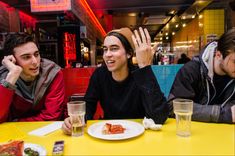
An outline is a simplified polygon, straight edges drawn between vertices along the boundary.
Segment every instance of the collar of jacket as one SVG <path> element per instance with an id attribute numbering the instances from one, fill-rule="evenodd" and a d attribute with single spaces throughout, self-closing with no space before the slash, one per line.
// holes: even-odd
<path id="1" fill-rule="evenodd" d="M 217 47 L 217 43 L 218 42 L 214 41 L 210 43 L 200 52 L 199 59 L 202 66 L 203 73 L 211 82 L 212 84 L 213 82 L 214 70 L 214 66 L 213 61 L 214 63 L 214 57 Z"/>
<path id="2" fill-rule="evenodd" d="M 35 92 L 35 96 L 33 103 L 34 105 L 38 104 L 41 99 L 45 93 L 47 89 L 50 85 L 53 80 L 57 74 L 61 69 L 58 65 L 51 61 L 47 59 L 41 59 L 40 72 L 36 87 Z"/>

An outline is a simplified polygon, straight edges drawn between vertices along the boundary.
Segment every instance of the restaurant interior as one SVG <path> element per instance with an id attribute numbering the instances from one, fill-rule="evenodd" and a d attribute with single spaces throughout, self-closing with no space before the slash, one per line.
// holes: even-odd
<path id="1" fill-rule="evenodd" d="M 176 74 L 183 64 L 176 64 L 182 54 L 186 54 L 190 59 L 199 54 L 201 49 L 210 42 L 217 39 L 230 28 L 235 27 L 235 0 L 118 0 L 0 0 L 0 60 L 2 60 L 3 45 L 7 35 L 19 32 L 31 34 L 37 40 L 41 57 L 49 59 L 57 63 L 62 69 L 64 78 L 66 99 L 83 97 L 87 89 L 90 78 L 95 69 L 103 63 L 103 40 L 107 33 L 112 30 L 124 27 L 129 27 L 132 31 L 140 27 L 147 28 L 150 34 L 152 46 L 158 44 L 155 57 L 161 57 L 151 66 L 154 74 L 165 97 L 168 97 L 173 82 Z M 102 138 L 86 135 L 94 132 L 87 132 L 81 137 L 71 137 L 63 134 L 60 129 L 63 122 L 32 122 L 31 124 L 26 122 L 12 122 L 0 124 L 0 144 L 12 140 L 23 140 L 26 142 L 31 142 L 35 149 L 41 152 L 40 155 L 136 155 L 235 155 L 235 129 L 234 124 L 209 124 L 201 122 L 192 122 L 192 137 L 185 138 L 176 137 L 175 132 L 175 119 L 168 119 L 166 125 L 156 131 L 144 130 L 135 135 L 128 138 Z M 98 119 L 103 117 L 103 110 L 99 104 L 94 119 Z M 53 153 L 56 143 L 60 144 L 63 153 Z M 92 120 L 87 123 L 85 130 L 98 121 L 96 120 Z M 132 59 L 133 63 L 137 64 L 135 56 Z M 140 119 L 130 120 L 141 123 Z"/>
<path id="2" fill-rule="evenodd" d="M 183 52 L 190 58 L 198 54 L 201 48 L 205 46 L 210 41 L 219 38 L 223 32 L 235 25 L 234 0 L 166 0 L 168 1 L 152 0 L 145 1 L 135 0 L 128 1 L 120 0 L 116 1 L 104 0 L 46 0 L 42 1 L 38 0 L 1 0 L 0 19 L 2 23 L 0 26 L 0 49 L 2 49 L 4 38 L 7 33 L 22 32 L 27 32 L 33 34 L 38 40 L 42 56 L 50 59 L 54 61 L 64 68 L 90 66 L 94 66 L 102 63 L 102 45 L 103 39 L 106 33 L 113 29 L 117 29 L 123 27 L 128 27 L 133 30 L 139 27 L 147 28 L 151 36 L 152 44 L 159 44 L 158 52 L 162 53 L 167 58 L 161 60 L 160 64 L 175 64 Z"/>
<path id="3" fill-rule="evenodd" d="M 22 32 L 26 32 L 33 35 L 37 39 L 40 50 L 40 55 L 57 63 L 63 68 L 66 86 L 66 95 L 69 96 L 76 93 L 84 94 L 88 85 L 90 77 L 96 67 L 102 64 L 103 60 L 102 55 L 102 46 L 104 37 L 110 30 L 124 27 L 128 27 L 133 30 L 139 27 L 147 28 L 151 37 L 152 45 L 159 44 L 154 57 L 158 61 L 153 61 L 153 65 L 161 65 L 152 69 L 162 68 L 173 68 L 174 71 L 176 67 L 171 66 L 167 67 L 167 65 L 175 65 L 182 54 L 186 54 L 190 59 L 194 56 L 199 54 L 200 50 L 209 42 L 217 39 L 228 29 L 235 26 L 235 21 L 234 0 L 169 0 L 165 1 L 159 0 L 131 0 L 129 1 L 121 0 L 116 1 L 106 0 L 12 0 L 0 0 L 0 21 L 2 21 L 0 27 L 0 57 L 5 38 L 8 33 Z M 168 73 L 164 72 L 164 81 L 158 78 L 158 71 L 154 71 L 163 91 L 165 90 L 167 96 L 174 79 L 176 72 L 168 71 Z M 132 59 L 133 63 L 137 63 L 134 55 Z M 167 81 L 167 88 L 165 85 Z"/>

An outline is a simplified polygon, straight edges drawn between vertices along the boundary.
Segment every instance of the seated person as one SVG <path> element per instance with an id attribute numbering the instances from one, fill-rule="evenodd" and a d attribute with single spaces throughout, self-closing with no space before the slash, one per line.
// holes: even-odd
<path id="1" fill-rule="evenodd" d="M 99 101 L 104 112 L 104 119 L 125 119 L 144 118 L 145 116 L 153 119 L 155 123 L 162 124 L 166 121 L 169 113 L 165 97 L 161 91 L 157 81 L 151 68 L 151 65 L 154 52 L 154 48 L 151 49 L 151 40 L 147 29 L 140 28 L 139 31 L 135 30 L 135 36 L 129 28 L 122 28 L 120 29 L 111 31 L 106 36 L 104 40 L 103 53 L 103 57 L 105 65 L 96 69 L 91 77 L 89 85 L 85 96 L 86 106 L 86 116 L 88 120 L 93 119 L 96 109 L 98 100 Z M 65 134 L 71 134 L 71 124 L 69 118 L 66 118 L 62 128 Z M 139 68 L 132 65 L 132 58 L 134 50 L 136 51 L 136 56 Z"/>
<path id="2" fill-rule="evenodd" d="M 190 61 L 190 59 L 184 52 L 183 54 L 182 52 L 181 57 L 177 62 L 177 64 L 184 64 Z"/>
<path id="3" fill-rule="evenodd" d="M 65 94 L 64 87 L 63 75 L 60 67 L 53 62 L 46 59 L 42 59 L 38 48 L 32 37 L 26 34 L 11 34 L 7 36 L 4 46 L 4 57 L 2 61 L 2 65 L 0 68 L 0 97 L 1 101 L 0 106 L 0 122 L 13 121 L 40 121 L 57 120 L 61 119 L 63 113 L 64 103 L 64 98 Z"/>
<path id="4" fill-rule="evenodd" d="M 169 99 L 178 98 L 183 98 L 192 99 L 194 102 L 192 120 L 206 122 L 233 123 L 235 123 L 235 27 L 222 35 L 218 41 L 214 41 L 208 44 L 202 51 L 199 56 L 194 57 L 193 59 L 182 67 L 177 74 L 174 82 L 170 92 Z M 173 113 L 172 103 L 169 105 L 171 106 L 170 111 Z"/>

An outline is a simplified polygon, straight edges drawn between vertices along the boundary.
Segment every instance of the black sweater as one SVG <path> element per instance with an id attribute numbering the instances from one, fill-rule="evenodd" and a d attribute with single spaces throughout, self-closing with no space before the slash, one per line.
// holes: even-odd
<path id="1" fill-rule="evenodd" d="M 131 70 L 129 75 L 124 81 L 120 82 L 115 81 L 112 77 L 111 72 L 108 71 L 107 67 L 103 66 L 96 69 L 91 77 L 90 81 L 85 97 L 87 108 L 86 112 L 87 116 L 87 119 L 93 119 L 94 114 L 96 110 L 97 103 L 99 100 L 104 112 L 104 119 L 127 119 L 142 118 L 145 116 L 153 119 L 157 123 L 164 123 L 169 113 L 165 98 L 159 87 L 158 83 L 150 66 L 140 69 L 136 68 L 136 69 Z"/>

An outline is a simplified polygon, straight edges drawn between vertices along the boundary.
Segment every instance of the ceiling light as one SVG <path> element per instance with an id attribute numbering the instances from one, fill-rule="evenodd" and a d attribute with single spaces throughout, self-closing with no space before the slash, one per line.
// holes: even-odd
<path id="1" fill-rule="evenodd" d="M 184 23 L 181 25 L 184 27 L 187 25 Z"/>
<path id="2" fill-rule="evenodd" d="M 195 17 L 195 15 L 192 15 L 192 19 L 196 18 Z"/>
<path id="3" fill-rule="evenodd" d="M 175 24 L 177 25 L 174 27 L 178 28 L 179 24 Z"/>
<path id="4" fill-rule="evenodd" d="M 167 40 L 170 38 L 167 36 L 166 39 Z"/>
<path id="5" fill-rule="evenodd" d="M 186 19 L 186 16 L 182 16 L 182 19 Z"/>
<path id="6" fill-rule="evenodd" d="M 168 34 L 169 33 L 165 33 L 166 37 Z"/>
<path id="7" fill-rule="evenodd" d="M 203 17 L 204 16 L 200 14 L 199 17 L 199 19 L 202 19 Z"/>
<path id="8" fill-rule="evenodd" d="M 175 14 L 175 10 L 172 10 L 168 13 L 174 15 Z"/>
<path id="9" fill-rule="evenodd" d="M 160 37 L 160 40 L 162 40 L 162 37 Z"/>
<path id="10" fill-rule="evenodd" d="M 128 16 L 132 16 L 132 17 L 136 16 L 136 13 L 128 13 Z"/>
<path id="11" fill-rule="evenodd" d="M 172 32 L 172 35 L 175 35 L 175 32 Z"/>
<path id="12" fill-rule="evenodd" d="M 167 29 L 169 29 L 169 23 L 167 23 L 166 26 Z"/>
<path id="13" fill-rule="evenodd" d="M 203 27 L 203 24 L 199 22 L 199 27 Z"/>

